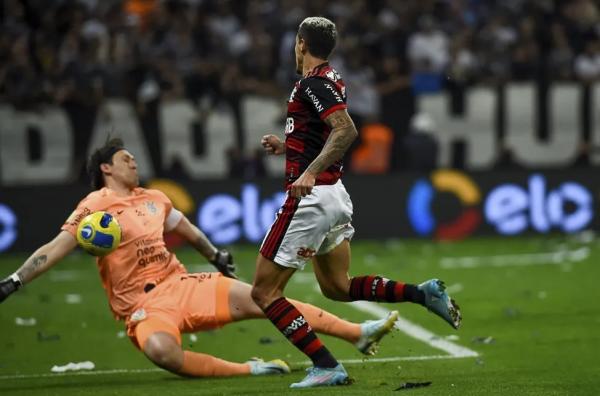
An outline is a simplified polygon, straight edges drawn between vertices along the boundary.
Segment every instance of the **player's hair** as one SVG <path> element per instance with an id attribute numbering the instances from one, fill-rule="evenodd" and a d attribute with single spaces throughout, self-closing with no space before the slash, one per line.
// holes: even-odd
<path id="1" fill-rule="evenodd" d="M 314 56 L 321 59 L 327 59 L 335 47 L 337 38 L 337 30 L 335 24 L 330 20 L 324 17 L 308 17 L 301 22 L 298 31 L 298 37 L 304 40 L 307 46 L 309 53 Z"/>
<path id="2" fill-rule="evenodd" d="M 124 149 L 124 144 L 122 139 L 118 138 L 111 138 L 109 136 L 103 146 L 98 148 L 93 152 L 88 160 L 87 167 L 87 172 L 90 178 L 91 186 L 95 191 L 105 186 L 104 183 L 103 174 L 99 166 L 104 163 L 112 164 L 112 158 L 115 153 L 123 149 Z"/>

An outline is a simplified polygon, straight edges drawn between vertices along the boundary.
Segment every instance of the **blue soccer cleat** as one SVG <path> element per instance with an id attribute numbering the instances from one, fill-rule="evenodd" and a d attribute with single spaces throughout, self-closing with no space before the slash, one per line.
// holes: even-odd
<path id="1" fill-rule="evenodd" d="M 246 362 L 250 367 L 251 375 L 264 375 L 281 374 L 285 374 L 290 373 L 290 369 L 288 365 L 285 361 L 278 359 L 268 361 L 258 358 L 253 358 Z"/>
<path id="2" fill-rule="evenodd" d="M 418 289 L 424 292 L 425 296 L 425 305 L 429 310 L 442 318 L 454 328 L 456 329 L 460 326 L 462 317 L 458 306 L 453 299 L 451 299 L 445 291 L 445 286 L 444 282 L 437 279 L 431 279 L 417 286 Z"/>
<path id="3" fill-rule="evenodd" d="M 361 338 L 354 344 L 360 352 L 366 355 L 375 355 L 378 349 L 378 345 L 380 340 L 394 328 L 394 325 L 399 316 L 398 311 L 392 311 L 386 316 L 388 317 L 378 320 L 370 320 L 366 321 L 361 324 Z"/>
<path id="4" fill-rule="evenodd" d="M 311 367 L 307 369 L 308 374 L 303 380 L 297 383 L 292 383 L 289 388 L 306 388 L 324 386 L 340 385 L 347 384 L 349 379 L 347 373 L 342 364 L 338 364 L 335 368 L 331 368 Z"/>

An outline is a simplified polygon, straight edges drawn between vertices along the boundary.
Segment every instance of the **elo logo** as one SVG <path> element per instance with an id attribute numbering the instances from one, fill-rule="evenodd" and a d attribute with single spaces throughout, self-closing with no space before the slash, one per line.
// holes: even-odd
<path id="1" fill-rule="evenodd" d="M 570 181 L 564 183 L 554 190 L 546 191 L 546 181 L 542 175 L 535 174 L 529 177 L 528 190 L 514 184 L 504 184 L 497 187 L 488 194 L 484 207 L 486 219 L 493 225 L 500 234 L 516 234 L 526 230 L 528 226 L 539 232 L 548 232 L 552 226 L 560 228 L 564 232 L 569 233 L 579 231 L 588 225 L 593 217 L 593 198 L 589 190 L 580 184 Z M 566 210 L 567 205 L 571 207 L 570 212 Z"/>
<path id="2" fill-rule="evenodd" d="M 242 185 L 240 198 L 226 194 L 218 194 L 210 196 L 199 206 L 197 216 L 199 226 L 210 238 L 215 244 L 227 244 L 236 242 L 243 237 L 252 242 L 257 242 L 264 236 L 274 219 L 277 211 L 285 199 L 285 193 L 281 192 L 276 193 L 269 198 L 260 199 L 259 187 L 255 184 L 250 183 Z"/>
<path id="3" fill-rule="evenodd" d="M 439 170 L 432 173 L 430 180 L 420 179 L 415 183 L 408 196 L 408 215 L 410 222 L 417 233 L 424 236 L 432 235 L 439 239 L 457 239 L 467 236 L 473 232 L 481 222 L 481 212 L 476 206 L 481 202 L 481 194 L 479 189 L 471 179 L 463 173 L 452 170 Z M 434 197 L 436 191 L 454 193 L 464 207 L 462 213 L 453 221 L 449 223 L 438 224 L 432 213 L 431 208 Z"/>
<path id="4" fill-rule="evenodd" d="M 481 222 L 483 213 L 485 220 L 500 235 L 514 235 L 529 230 L 541 233 L 549 232 L 553 227 L 567 233 L 580 231 L 590 224 L 594 215 L 592 193 L 584 186 L 574 181 L 565 181 L 554 189 L 548 189 L 545 177 L 539 173 L 529 176 L 526 187 L 511 183 L 502 183 L 492 187 L 483 199 L 483 212 L 478 204 L 482 201 L 480 189 L 469 177 L 462 173 L 450 170 L 441 170 L 431 174 L 430 180 L 420 179 L 415 183 L 408 196 L 408 216 L 413 229 L 419 234 L 425 236 L 433 236 L 439 239 L 455 239 L 465 237 L 474 232 Z M 462 213 L 450 223 L 438 224 L 430 209 L 436 192 L 448 192 L 454 194 L 463 206 Z"/>

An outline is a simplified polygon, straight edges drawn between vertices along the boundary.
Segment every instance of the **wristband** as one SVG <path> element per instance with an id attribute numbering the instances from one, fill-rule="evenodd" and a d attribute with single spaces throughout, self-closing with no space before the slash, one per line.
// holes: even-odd
<path id="1" fill-rule="evenodd" d="M 17 285 L 17 289 L 24 285 L 16 271 L 8 278 L 14 281 L 13 282 Z"/>

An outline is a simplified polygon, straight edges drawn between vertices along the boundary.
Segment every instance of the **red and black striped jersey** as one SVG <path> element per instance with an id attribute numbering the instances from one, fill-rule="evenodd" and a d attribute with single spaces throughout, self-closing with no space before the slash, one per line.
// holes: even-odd
<path id="1" fill-rule="evenodd" d="M 309 165 L 321 152 L 330 133 L 330 129 L 324 121 L 326 117 L 337 110 L 346 109 L 346 89 L 340 74 L 327 63 L 323 63 L 315 68 L 303 78 L 296 83 L 289 98 L 285 132 L 286 158 L 286 189 L 302 174 Z M 318 175 L 316 185 L 337 183 L 342 174 L 342 161 L 340 160 Z"/>

